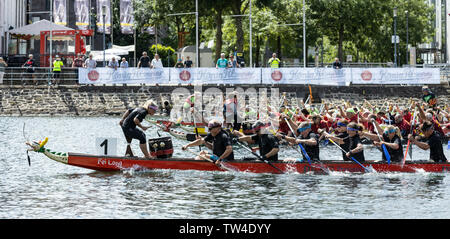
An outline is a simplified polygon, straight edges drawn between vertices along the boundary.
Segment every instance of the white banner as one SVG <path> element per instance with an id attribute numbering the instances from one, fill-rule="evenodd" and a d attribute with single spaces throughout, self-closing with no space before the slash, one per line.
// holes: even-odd
<path id="1" fill-rule="evenodd" d="M 169 82 L 169 68 L 158 69 L 142 68 L 119 68 L 116 70 L 112 68 L 79 68 L 78 77 L 80 84 L 139 84 L 143 83 L 150 84 L 164 84 Z"/>
<path id="2" fill-rule="evenodd" d="M 178 83 L 195 84 L 260 84 L 261 79 L 260 70 L 259 68 L 218 68 L 220 69 L 212 68 L 171 68 L 170 77 L 170 82 L 178 84 Z"/>
<path id="3" fill-rule="evenodd" d="M 300 84 L 323 85 L 328 85 L 337 86 L 349 84 L 349 80 L 351 76 L 350 68 L 345 69 L 319 68 L 262 68 L 262 84 Z"/>
<path id="4" fill-rule="evenodd" d="M 350 85 L 350 83 L 357 84 L 440 84 L 440 68 L 346 68 L 342 69 L 322 68 L 280 68 L 276 69 L 266 68 L 231 68 L 227 69 L 205 68 L 164 68 L 160 69 L 140 68 L 119 68 L 115 70 L 111 68 L 99 68 L 91 69 L 79 68 L 79 74 L 78 78 L 80 84 L 189 84 L 289 84 L 302 84 L 340 86 Z"/>
<path id="5" fill-rule="evenodd" d="M 353 84 L 440 84 L 440 68 L 352 68 L 352 75 L 351 80 Z"/>

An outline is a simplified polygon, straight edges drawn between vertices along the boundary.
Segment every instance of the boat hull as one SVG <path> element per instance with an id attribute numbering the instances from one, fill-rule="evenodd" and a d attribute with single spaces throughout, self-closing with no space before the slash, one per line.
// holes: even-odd
<path id="1" fill-rule="evenodd" d="M 80 167 L 101 171 L 118 171 L 132 168 L 137 169 L 161 169 L 184 170 L 219 171 L 228 171 L 226 170 L 256 173 L 279 173 L 275 168 L 264 162 L 252 160 L 237 160 L 224 163 L 222 167 L 210 162 L 201 160 L 197 160 L 190 158 L 148 159 L 133 157 L 120 157 L 84 154 L 69 153 L 67 164 Z M 307 162 L 290 163 L 282 161 L 271 163 L 276 167 L 285 172 L 302 173 L 315 172 L 323 174 L 326 170 L 342 172 L 359 172 L 363 173 L 364 169 L 354 162 L 338 160 L 340 161 L 324 161 L 320 164 L 313 164 L 311 165 Z M 406 162 L 404 166 L 397 164 L 390 164 L 379 162 L 367 162 L 363 164 L 366 167 L 371 167 L 378 172 L 419 172 L 423 171 L 428 172 L 446 172 L 450 171 L 450 163 L 436 163 L 429 161 L 416 161 L 414 162 Z"/>

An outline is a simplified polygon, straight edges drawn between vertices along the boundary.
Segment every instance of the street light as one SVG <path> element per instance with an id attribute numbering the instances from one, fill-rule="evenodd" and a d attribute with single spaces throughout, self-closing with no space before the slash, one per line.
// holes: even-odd
<path id="1" fill-rule="evenodd" d="M 102 7 L 102 11 L 103 27 L 103 65 L 105 68 L 106 64 L 105 47 L 105 27 L 106 9 L 107 8 L 106 5 L 103 5 Z"/>
<path id="2" fill-rule="evenodd" d="M 397 12 L 397 7 L 394 7 L 393 13 L 394 17 L 394 67 L 397 67 L 397 41 L 396 28 Z"/>

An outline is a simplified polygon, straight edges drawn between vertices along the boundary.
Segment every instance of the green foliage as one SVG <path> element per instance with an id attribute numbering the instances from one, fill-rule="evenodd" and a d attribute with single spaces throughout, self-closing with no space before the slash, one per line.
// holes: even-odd
<path id="1" fill-rule="evenodd" d="M 155 54 L 157 53 L 162 61 L 164 67 L 170 66 L 170 67 L 174 66 L 174 65 L 176 61 L 176 56 L 175 51 L 172 47 L 168 46 L 164 46 L 160 44 L 157 44 L 157 46 L 153 44 L 149 49 L 149 50 L 148 54 L 151 59 L 153 59 Z"/>
<path id="2" fill-rule="evenodd" d="M 405 9 L 409 12 L 408 24 L 409 43 L 413 46 L 430 41 L 433 37 L 433 26 L 434 16 L 432 7 L 428 6 L 427 1 L 419 0 L 306 0 L 306 42 L 308 47 L 315 47 L 317 53 L 323 53 L 323 62 L 332 62 L 334 58 L 338 56 L 345 61 L 345 55 L 353 55 L 353 61 L 384 62 L 393 61 L 394 46 L 390 43 L 393 32 L 393 7 L 397 6 L 398 10 L 397 25 L 397 33 L 400 37 L 400 43 L 398 47 L 400 64 L 404 64 L 406 47 L 406 20 Z M 303 0 L 252 0 L 252 28 L 253 62 L 266 62 L 273 52 L 280 53 L 280 58 L 295 58 L 303 60 L 303 25 L 285 25 L 303 23 Z M 250 14 L 250 0 L 198 0 L 199 8 L 199 42 L 206 42 L 213 39 L 215 43 L 213 51 L 217 54 L 221 52 L 228 54 L 240 49 L 244 51 L 245 61 L 249 62 L 249 34 L 250 30 L 249 19 L 246 15 L 238 20 L 228 15 L 240 14 L 245 15 Z M 135 18 L 138 35 L 137 42 L 137 52 L 139 57 L 142 51 L 147 50 L 150 45 L 155 44 L 155 36 L 141 32 L 146 24 L 156 25 L 161 32 L 158 36 L 158 42 L 171 48 L 169 55 L 174 55 L 173 49 L 178 49 L 178 32 L 189 32 L 185 39 L 185 45 L 195 45 L 195 14 L 189 14 L 178 16 L 166 16 L 169 14 L 195 12 L 195 0 L 135 0 Z M 133 37 L 120 35 L 120 27 L 118 23 L 114 25 L 114 41 L 124 45 L 133 44 Z M 115 0 L 115 19 L 119 19 L 118 0 Z M 167 54 L 163 57 L 167 65 Z M 158 53 L 165 51 L 158 48 Z"/>

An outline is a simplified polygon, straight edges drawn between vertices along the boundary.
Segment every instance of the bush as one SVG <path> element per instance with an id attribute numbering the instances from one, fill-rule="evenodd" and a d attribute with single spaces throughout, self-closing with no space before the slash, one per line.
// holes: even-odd
<path id="1" fill-rule="evenodd" d="M 157 44 L 157 46 L 153 45 L 149 48 L 149 52 L 148 54 L 151 59 L 153 59 L 155 54 L 156 54 L 156 49 L 159 56 L 162 61 L 164 67 L 171 67 L 175 65 L 176 60 L 176 56 L 175 51 L 172 47 L 168 46 L 164 46 L 160 44 Z M 168 60 L 168 55 L 169 57 L 169 63 Z"/>

